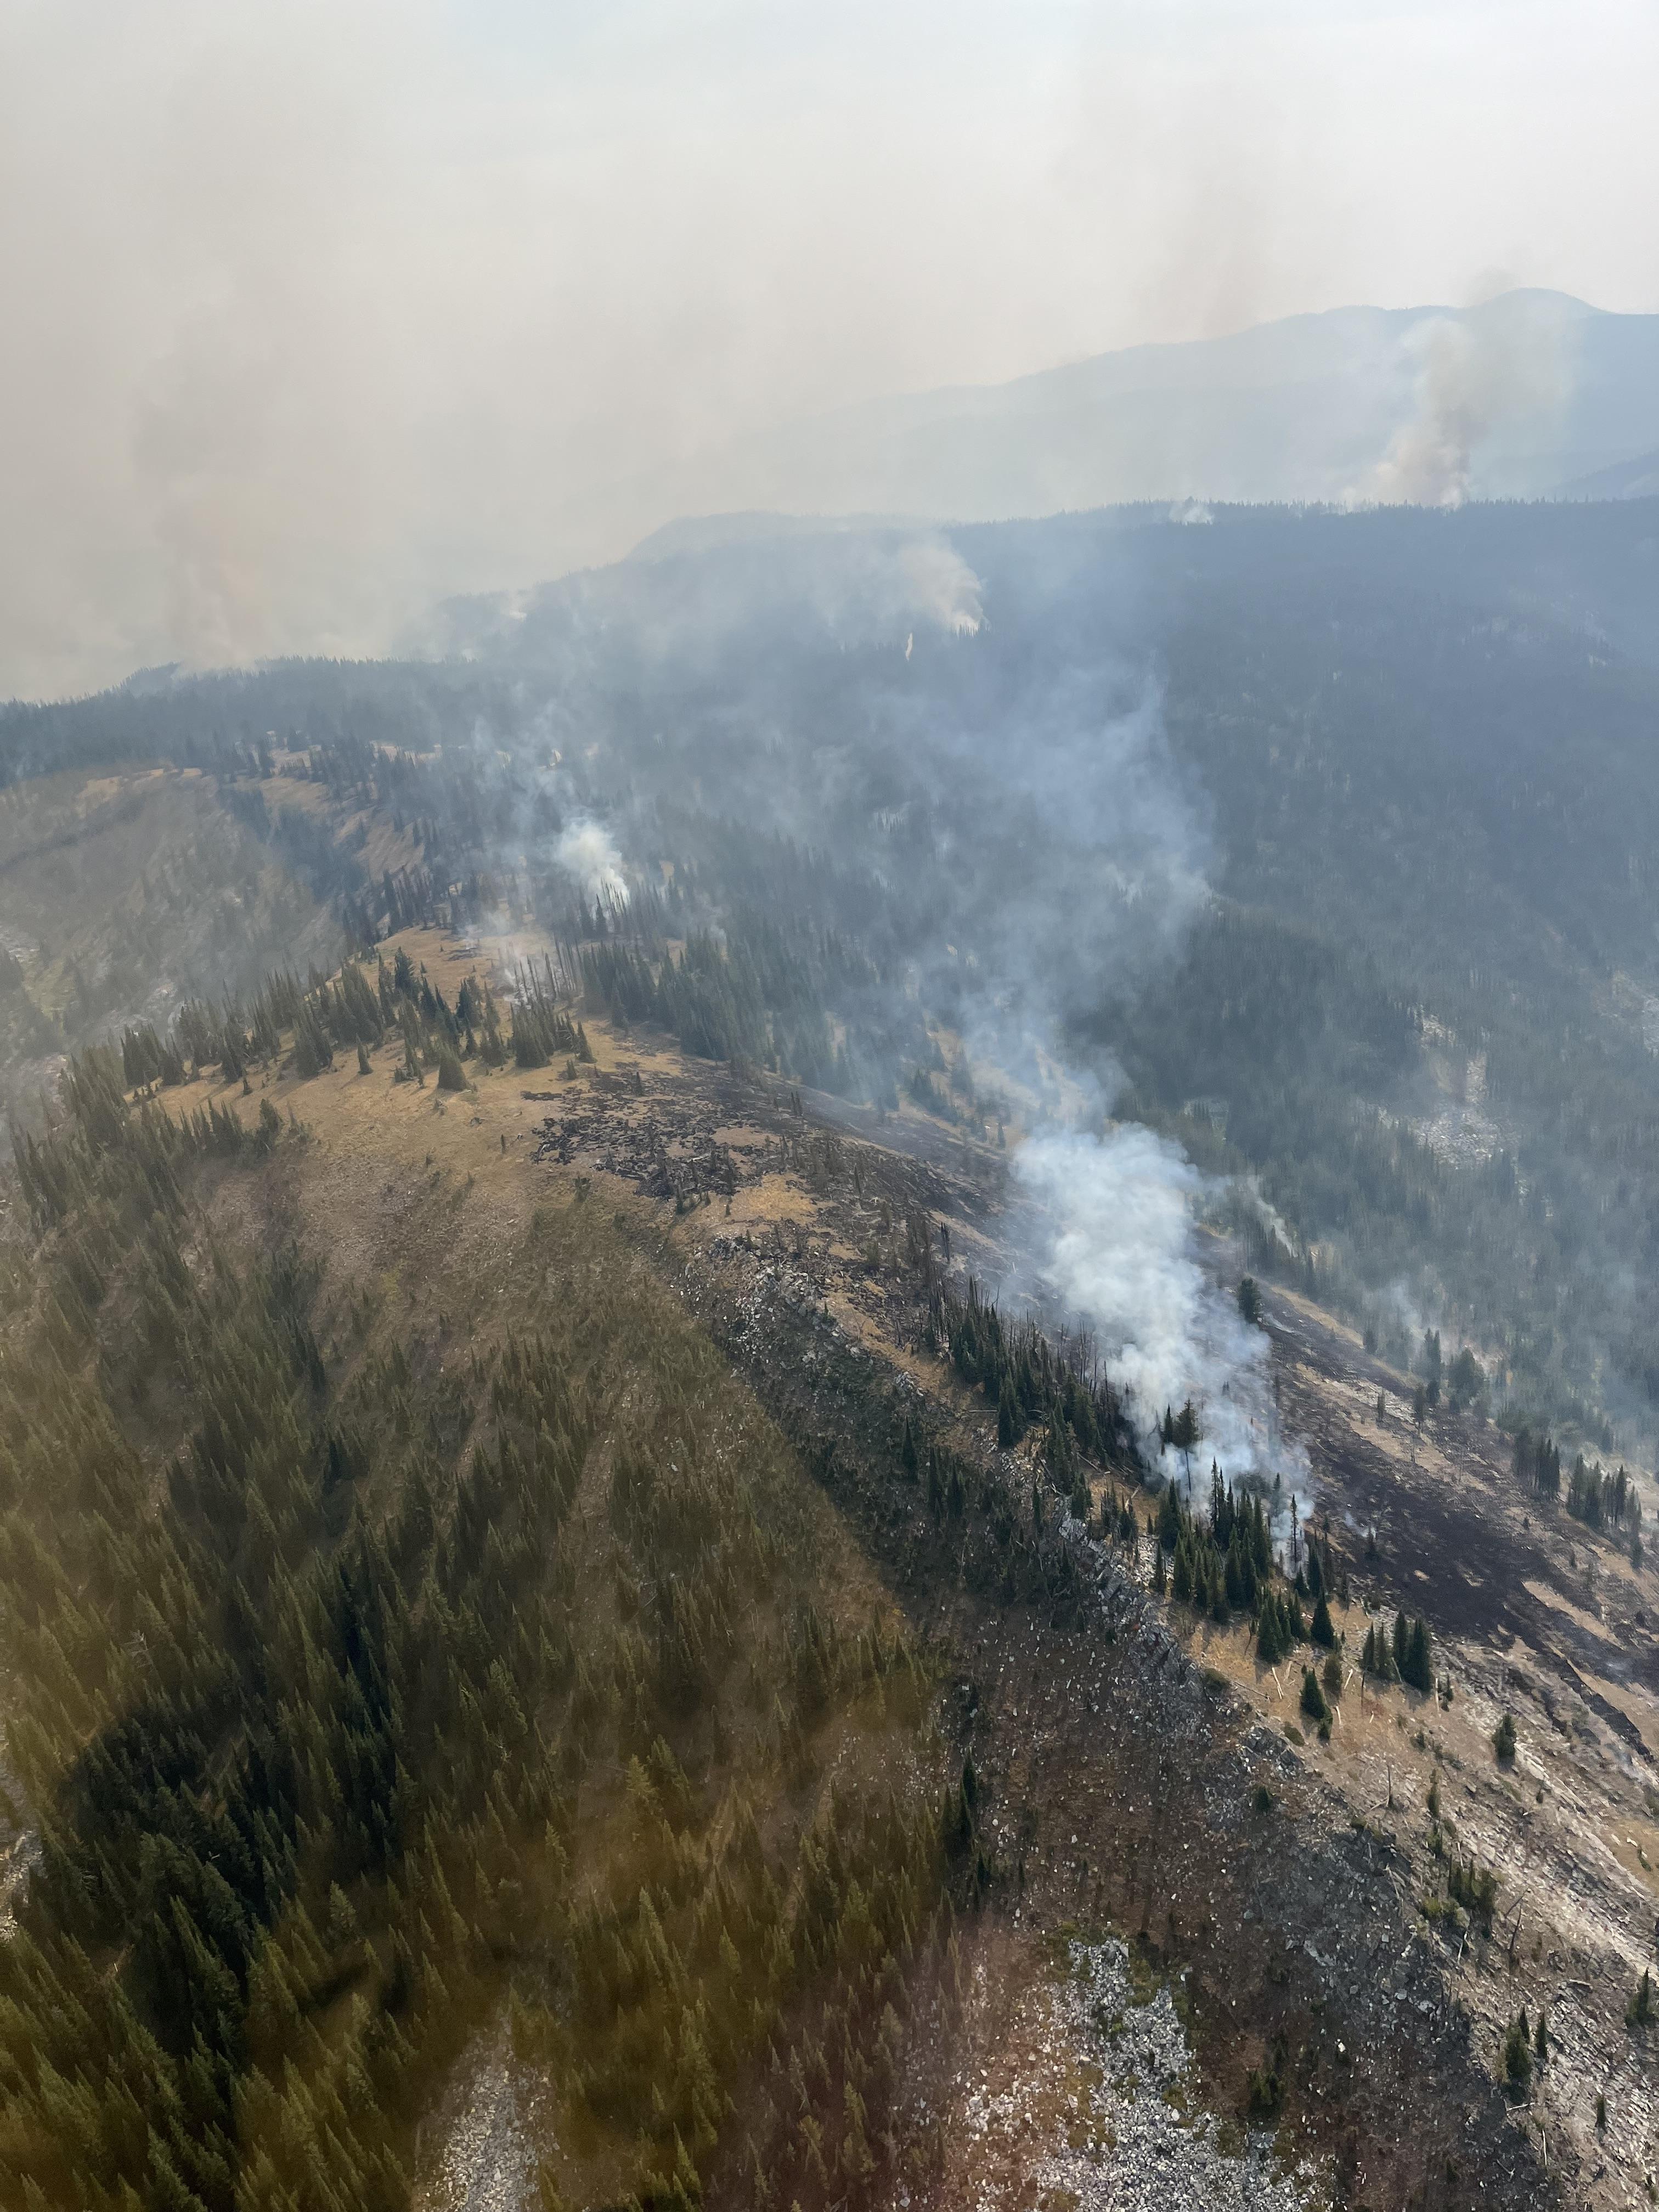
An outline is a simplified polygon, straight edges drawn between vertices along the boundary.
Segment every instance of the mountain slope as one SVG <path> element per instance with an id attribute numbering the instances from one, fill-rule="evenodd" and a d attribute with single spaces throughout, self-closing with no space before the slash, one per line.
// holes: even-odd
<path id="1" fill-rule="evenodd" d="M 459 1091 L 404 1079 L 410 1037 L 439 1036 L 410 993 L 375 1045 L 307 1075 L 298 1024 L 244 1086 L 205 1075 L 126 1106 L 88 1064 L 34 1206 L 1 1339 L 5 1447 L 54 1479 L 12 1493 L 3 1552 L 14 1750 L 29 1811 L 15 1863 L 41 1844 L 0 1983 L 44 2063 L 9 2083 L 0 2172 L 58 2203 L 245 2206 L 402 2205 L 424 2161 L 419 2130 L 457 2074 L 508 2106 L 507 2179 L 557 2199 L 879 2203 L 899 2189 L 941 2212 L 985 2198 L 955 2149 L 986 2118 L 971 2084 L 994 2069 L 999 2206 L 1053 2158 L 1097 2187 L 1174 2175 L 1204 2202 L 1380 2206 L 1432 2185 L 1440 2202 L 1551 2196 L 1528 2134 L 1504 2124 L 1481 1996 L 1495 1950 L 1414 1939 L 1397 1885 L 1441 1879 L 1410 1822 L 1355 1826 L 1400 1720 L 1435 1735 L 1394 1754 L 1401 1801 L 1471 1750 L 1419 1692 L 1348 1683 L 1346 1727 L 1314 1745 L 1243 1607 L 1195 1612 L 1180 1595 L 1203 1524 L 1181 1522 L 1171 1601 L 1142 1490 L 1180 1518 L 1179 1483 L 1137 1463 L 1077 1352 L 994 1324 L 970 1279 L 1008 1230 L 1004 1155 L 910 1108 L 880 1121 L 589 1014 L 588 1060 L 534 1077 L 475 1059 Z M 506 991 L 551 944 L 398 932 L 387 967 L 455 1004 L 471 977 Z M 1332 1609 L 1353 1644 L 1393 1577 L 1324 1528 Z M 998 1360 L 1053 1403 L 1010 1437 L 994 1379 Z M 1002 1994 L 1050 2023 L 1039 2058 Z M 1561 2073 L 1600 2051 L 1589 2030 L 1562 2040 Z M 1118 2007 L 1071 2006 L 1078 1984 L 1123 1991 Z M 64 2075 L 84 2124 L 55 2135 Z M 1478 1678 L 1437 1644 L 1464 1701 Z M 1089 1439 L 1061 1478 L 1055 1436 Z"/>
<path id="2" fill-rule="evenodd" d="M 1537 496 L 1651 448 L 1659 436 L 1659 316 L 1606 314 L 1556 293 L 1510 293 L 1473 309 L 1351 307 L 1289 319 L 1216 339 L 1137 347 L 993 386 L 878 400 L 738 443 L 691 465 L 671 487 L 670 501 L 685 513 L 747 507 L 830 514 L 885 512 L 973 520 L 1143 500 L 1339 501 L 1350 497 Z"/>
<path id="3" fill-rule="evenodd" d="M 1616 1400 L 1607 1334 L 1659 1187 L 1641 994 L 1659 995 L 1644 854 L 1657 834 L 1653 673 L 1617 642 L 1652 520 L 1636 503 L 1346 517 L 1221 510 L 1207 529 L 1132 513 L 956 532 L 792 532 L 673 551 L 529 596 L 483 660 L 461 668 L 294 667 L 13 717 L 8 828 L 31 856 L 101 799 L 27 769 L 57 757 L 155 785 L 241 863 L 307 871 L 347 965 L 225 992 L 74 1068 L 53 1135 L 25 1138 L 0 1216 L 0 1563 L 14 1765 L 0 1808 L 22 1942 L 3 1948 L 6 2185 L 63 2206 L 374 2206 L 481 2182 L 467 2142 L 502 2139 L 502 2179 L 554 2203 L 1030 2204 L 1025 2185 L 1145 2198 L 1172 2172 L 1204 2203 L 1625 2201 L 1655 2118 L 1634 1996 L 1651 1926 L 1659 1690 L 1638 1516 L 1650 1479 L 1592 1464 Z M 1241 1250 L 1188 1224 L 1199 1180 L 1143 1131 L 1180 1225 L 1162 1260 L 1137 1198 L 1077 1218 L 1128 1313 L 1118 1333 L 1073 1309 L 1051 1232 L 1074 1200 L 1020 1176 L 1032 1122 L 1069 1117 L 1074 1160 L 1108 1147 L 1104 1083 L 1236 1179 L 1236 1227 L 1279 1279 L 1236 1302 Z M 1184 1448 L 1124 1379 L 1122 1337 L 1167 1308 L 1171 1256 L 1236 1359 L 1171 1379 Z M 111 946 L 147 854 L 117 836 L 74 884 L 73 913 Z M 1521 2003 L 1554 2038 L 1523 2102 L 1498 2084 Z M 1580 1423 L 1516 1449 L 1490 1415 Z M 1446 1389 L 1431 1401 L 1425 1318 L 1445 1334 Z M 1347 1302 L 1376 1352 L 1304 1292 Z"/>

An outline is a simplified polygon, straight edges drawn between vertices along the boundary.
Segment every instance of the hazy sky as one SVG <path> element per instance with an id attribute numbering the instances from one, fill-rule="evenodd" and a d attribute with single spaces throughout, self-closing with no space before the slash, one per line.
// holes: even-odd
<path id="1" fill-rule="evenodd" d="M 1401 6 L 1198 0 L 1095 6 L 966 0 L 706 5 L 459 1 L 0 0 L 0 696 L 84 688 L 164 658 L 209 662 L 289 650 L 369 650 L 432 592 L 520 581 L 617 552 L 658 520 L 653 473 L 747 428 L 892 390 L 992 380 L 1144 338 L 1199 337 L 1305 307 L 1468 299 L 1504 274 L 1622 309 L 1659 309 L 1659 7 L 1649 1 Z"/>

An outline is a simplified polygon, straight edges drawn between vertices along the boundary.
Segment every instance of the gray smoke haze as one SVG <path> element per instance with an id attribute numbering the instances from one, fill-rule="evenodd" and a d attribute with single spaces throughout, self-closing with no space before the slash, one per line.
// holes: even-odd
<path id="1" fill-rule="evenodd" d="M 976 635 L 983 621 L 980 580 L 945 534 L 931 530 L 839 527 L 815 520 L 787 529 L 768 517 L 741 523 L 666 530 L 636 550 L 627 568 L 672 568 L 671 587 L 651 602 L 649 618 L 636 629 L 639 649 L 649 658 L 684 663 L 708 662 L 728 651 L 735 635 L 774 623 L 805 624 L 841 647 L 860 648 L 912 640 L 918 627 L 962 638 Z M 721 558 L 704 562 L 696 556 L 704 544 L 718 545 Z M 598 579 L 595 596 L 609 589 L 605 579 Z"/>
<path id="2" fill-rule="evenodd" d="M 1012 1157 L 1025 1249 L 1006 1296 L 1031 1296 L 1090 1329 L 1149 1443 L 1164 1405 L 1197 1401 L 1210 1451 L 1231 1476 L 1300 1474 L 1303 1456 L 1276 1431 L 1264 1334 L 1244 1326 L 1202 1244 L 1198 1217 L 1218 1195 L 1176 1146 L 1111 1114 L 1121 1077 L 1107 1053 L 1079 1045 L 1075 1027 L 1109 994 L 1131 994 L 1156 979 L 1206 902 L 1212 841 L 1200 796 L 1182 786 L 1168 745 L 1159 688 L 1150 670 L 1060 624 L 1048 657 L 1032 648 L 1071 581 L 1064 568 L 1036 580 L 1034 604 L 1000 599 L 947 533 L 842 530 L 767 533 L 754 523 L 714 544 L 708 532 L 667 533 L 659 556 L 563 586 L 529 606 L 513 634 L 523 665 L 540 667 L 555 724 L 597 677 L 594 656 L 613 652 L 629 673 L 655 670 L 669 704 L 703 693 L 718 702 L 719 733 L 686 746 L 701 804 L 753 830 L 776 830 L 870 872 L 912 915 L 893 988 L 907 1003 L 943 1019 L 963 1042 L 976 1088 L 1009 1097 L 1025 1131 Z M 642 872 L 655 821 L 648 805 L 635 818 L 577 811 L 553 855 L 588 884 L 631 850 Z M 812 675 L 802 678 L 806 708 L 757 678 L 785 642 L 799 666 L 828 652 L 856 671 L 853 690 L 821 717 Z M 720 766 L 734 732 L 752 729 L 761 746 L 737 745 L 738 773 Z M 1111 570 L 1094 565 L 1091 588 L 1112 590 Z"/>
<path id="3" fill-rule="evenodd" d="M 1496 261 L 1620 307 L 1659 305 L 1652 225 L 1659 167 L 1647 105 L 1659 68 L 1659 27 L 1650 8 L 1599 0 L 1506 14 L 1496 70 L 1492 15 L 1473 0 L 1436 11 L 1252 11 L 1200 0 L 1161 10 L 946 8 L 935 0 L 815 11 L 632 0 L 605 11 L 531 9 L 516 0 L 296 0 L 278 10 L 232 0 L 11 0 L 0 28 L 0 696 L 83 690 L 148 664 L 378 650 L 422 605 L 613 557 L 672 515 L 688 465 L 751 432 L 891 392 L 997 380 L 1146 338 L 1189 338 L 1340 301 L 1457 298 L 1470 270 Z"/>
<path id="4" fill-rule="evenodd" d="M 1036 1103 L 1011 1164 L 1038 1225 L 1031 1261 L 1043 1292 L 1089 1327 L 1151 1449 L 1162 1409 L 1193 1398 L 1200 1411 L 1206 1446 L 1230 1476 L 1303 1474 L 1306 1455 L 1278 1433 L 1264 1334 L 1246 1325 L 1200 1254 L 1199 1211 L 1217 1194 L 1175 1143 L 1111 1116 L 1119 1071 L 1108 1056 L 1079 1054 L 1069 1042 L 1073 1020 L 1109 988 L 1133 992 L 1174 955 L 1206 897 L 1210 837 L 1195 796 L 1179 783 L 1167 744 L 1160 692 L 1147 672 L 1097 657 L 1040 670 L 985 724 L 930 709 L 899 722 L 934 817 L 948 817 L 951 790 L 968 789 L 992 820 L 964 836 L 949 863 L 970 879 L 969 911 L 948 927 L 974 950 L 967 972 L 937 944 L 923 994 L 950 1009 L 975 1067 L 1010 1072 Z M 955 576 L 931 613 L 944 653 L 970 666 L 981 617 L 994 625 L 996 605 L 955 550 L 935 542 L 926 562 L 895 561 L 892 573 Z M 992 824 L 1012 825 L 1012 850 Z"/>

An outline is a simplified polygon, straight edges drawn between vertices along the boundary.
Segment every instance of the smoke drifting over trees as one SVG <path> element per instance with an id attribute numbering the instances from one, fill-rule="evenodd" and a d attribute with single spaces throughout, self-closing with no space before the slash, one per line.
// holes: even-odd
<path id="1" fill-rule="evenodd" d="M 1273 9 L 643 5 L 17 0 L 0 40 L 0 2203 L 65 2212 L 386 2212 L 443 2201 L 805 2212 L 1088 2202 L 1623 2203 L 1653 2161 L 1648 1945 L 1656 1703 L 1649 1494 L 1659 1429 L 1659 354 L 1652 6 Z"/>
<path id="2" fill-rule="evenodd" d="M 1460 505 L 1470 495 L 1475 450 L 1496 433 L 1560 416 L 1576 378 L 1574 318 L 1567 303 L 1545 295 L 1511 294 L 1489 305 L 1484 313 L 1462 319 L 1426 318 L 1407 334 L 1404 350 L 1417 364 L 1414 414 L 1392 437 L 1387 453 L 1360 489 L 1381 501 L 1437 506 Z"/>
<path id="3" fill-rule="evenodd" d="M 1203 1195 L 1203 1180 L 1176 1147 L 1144 1127 L 1122 1124 L 1095 1138 L 1074 1133 L 1036 1135 L 1015 1156 L 1017 1178 L 1042 1203 L 1054 1226 L 1046 1258 L 1048 1273 L 1073 1310 L 1089 1317 L 1114 1377 L 1127 1389 L 1144 1434 L 1153 1440 L 1161 1411 L 1190 1400 L 1203 1405 L 1204 1450 L 1233 1475 L 1293 1471 L 1303 1455 L 1279 1436 L 1270 1392 L 1267 1338 L 1245 1323 L 1236 1304 L 1200 1267 L 1193 1250 L 1193 1213 Z"/>
<path id="4" fill-rule="evenodd" d="M 0 463 L 10 517 L 0 557 L 0 696 L 47 696 L 118 679 L 137 665 L 378 650 L 429 601 L 610 558 L 679 512 L 802 502 L 820 465 L 852 452 L 830 414 L 891 394 L 993 382 L 1143 341 L 1196 338 L 1353 300 L 1461 301 L 1493 263 L 1624 311 L 1657 307 L 1645 212 L 1659 196 L 1646 95 L 1656 70 L 1651 11 L 1612 3 L 1512 21 L 1495 81 L 1484 10 L 1311 19 L 1264 40 L 1212 4 L 1133 27 L 1035 9 L 969 19 L 928 6 L 810 15 L 619 8 L 593 20 L 368 1 L 261 11 L 167 0 L 137 16 L 100 4 L 13 8 L 0 34 Z M 902 406 L 858 455 L 879 505 L 920 490 L 930 514 L 1011 514 L 1122 497 L 1317 495 L 1307 483 L 1227 477 L 1195 426 L 1172 428 L 1156 483 L 1101 480 L 1033 453 L 980 486 L 917 475 L 900 449 L 915 417 Z M 1396 426 L 1389 416 L 1330 489 L 1364 481 Z M 1395 459 L 1438 498 L 1450 462 Z M 848 504 L 845 475 L 809 503 Z"/>
<path id="5" fill-rule="evenodd" d="M 1404 1323 L 1475 1349 L 1491 1407 L 1563 1421 L 1646 1420 L 1658 1396 L 1647 1194 L 1656 1192 L 1644 994 L 1659 1000 L 1646 884 L 1659 819 L 1650 744 L 1656 629 L 1650 523 L 1637 502 L 1312 515 L 1215 508 L 1206 528 L 1146 512 L 945 532 L 737 525 L 665 532 L 637 558 L 532 592 L 448 611 L 458 659 L 419 665 L 288 667 L 0 715 L 6 773 L 160 757 L 249 774 L 275 730 L 340 797 L 374 789 L 422 853 L 409 876 L 383 882 L 301 809 L 238 792 L 248 831 L 366 928 L 404 926 L 457 884 L 462 912 L 486 911 L 499 886 L 568 939 L 628 890 L 627 924 L 588 983 L 627 1018 L 663 1022 L 695 1053 L 775 1062 L 792 1079 L 891 1106 L 905 1092 L 994 1135 L 997 1120 L 1102 1131 L 1107 1114 L 1152 1128 L 1233 1195 L 1220 1204 L 1258 1278 L 1291 1277 L 1394 1344 Z M 86 1010 L 150 1011 L 88 974 Z"/>

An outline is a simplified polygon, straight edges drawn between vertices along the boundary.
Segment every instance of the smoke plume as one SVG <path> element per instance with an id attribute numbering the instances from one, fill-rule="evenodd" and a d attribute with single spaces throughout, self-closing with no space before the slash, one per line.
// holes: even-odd
<path id="1" fill-rule="evenodd" d="M 1245 1328 L 1202 1267 L 1190 1212 L 1203 1185 L 1178 1148 L 1133 1126 L 1085 1137 L 1061 1121 L 1100 1123 L 1118 1078 L 1101 1051 L 1082 1047 L 1077 1030 L 1109 994 L 1133 994 L 1173 956 L 1206 897 L 1209 841 L 1201 799 L 1176 774 L 1154 674 L 1103 635 L 1098 602 L 1112 575 L 1095 548 L 1039 574 L 1030 556 L 988 580 L 948 533 L 732 525 L 724 538 L 674 532 L 625 563 L 548 591 L 507 631 L 481 610 L 495 652 L 549 686 L 549 727 L 592 726 L 556 781 L 565 822 L 554 856 L 589 894 L 621 890 L 624 852 L 646 865 L 664 803 L 794 841 L 877 880 L 890 938 L 890 979 L 867 1010 L 875 1030 L 912 1037 L 923 1009 L 963 1039 L 976 1079 L 1024 1092 L 1018 1120 L 1039 1130 L 1015 1152 L 1015 1172 L 1054 1242 L 1031 1255 L 1060 1305 L 1092 1325 L 1148 1431 L 1166 1403 L 1194 1398 L 1231 1474 L 1266 1468 L 1270 1449 L 1263 1336 Z M 629 701 L 612 787 L 647 781 L 653 799 L 636 811 L 570 782 L 617 694 Z"/>
<path id="2" fill-rule="evenodd" d="M 932 537 L 908 541 L 899 550 L 897 564 L 908 592 L 908 600 L 921 616 L 956 637 L 976 635 L 983 620 L 979 579 L 947 540 Z"/>
<path id="3" fill-rule="evenodd" d="M 458 7 L 444 0 L 290 0 L 280 9 L 195 0 L 14 0 L 0 11 L 0 695 L 41 696 L 118 680 L 138 665 L 376 650 L 426 603 L 611 558 L 687 506 L 665 487 L 731 443 L 890 394 L 989 383 L 1147 340 L 1186 338 L 1354 299 L 1444 298 L 1512 237 L 1538 241 L 1531 274 L 1624 307 L 1652 302 L 1654 10 L 1625 0 L 1523 11 L 1506 25 L 1502 73 L 1471 10 L 1289 10 L 1272 39 L 1214 0 L 1175 9 L 945 9 L 914 0 L 870 9 Z M 1398 468 L 1438 488 L 1459 474 L 1433 435 Z M 1205 492 L 1176 453 L 1164 489 Z M 744 502 L 729 474 L 697 510 Z"/>
<path id="4" fill-rule="evenodd" d="M 1110 1125 L 1100 1137 L 1049 1131 L 1031 1137 L 1015 1154 L 1013 1172 L 1052 1224 L 1043 1263 L 1066 1307 L 1091 1324 L 1112 1378 L 1127 1391 L 1142 1438 L 1154 1443 L 1160 1414 L 1191 1397 L 1200 1414 L 1205 1456 L 1216 1458 L 1229 1478 L 1299 1469 L 1304 1458 L 1278 1436 L 1268 1375 L 1268 1339 L 1245 1322 L 1196 1255 L 1194 1212 L 1206 1188 L 1204 1179 L 1176 1146 L 1139 1125 Z"/>
<path id="5" fill-rule="evenodd" d="M 603 899 L 616 906 L 625 906 L 629 897 L 619 850 L 611 832 L 598 821 L 582 815 L 568 822 L 556 840 L 553 854 L 556 863 L 576 880 L 587 898 Z"/>
<path id="6" fill-rule="evenodd" d="M 1378 501 L 1456 507 L 1468 498 L 1477 451 L 1509 427 L 1559 408 L 1567 398 L 1570 381 L 1568 334 L 1557 303 L 1516 291 L 1467 315 L 1434 317 L 1415 325 L 1405 340 L 1405 351 L 1414 369 L 1414 412 L 1395 436 L 1359 495 Z"/>
<path id="7" fill-rule="evenodd" d="M 1097 602 L 1111 573 L 1091 550 L 1039 575 L 1029 557 L 988 581 L 946 533 L 734 527 L 726 540 L 688 550 L 676 532 L 651 556 L 562 586 L 531 607 L 505 651 L 512 663 L 541 669 L 562 706 L 629 692 L 630 723 L 650 729 L 651 790 L 752 831 L 777 831 L 878 879 L 891 931 L 891 999 L 869 1009 L 876 1029 L 910 1035 L 923 1009 L 963 1039 L 976 1079 L 1024 1092 L 1018 1120 L 1039 1131 L 1016 1151 L 1015 1172 L 1053 1232 L 1053 1249 L 1034 1253 L 1061 1306 L 1091 1322 L 1149 1430 L 1165 1404 L 1194 1397 L 1231 1473 L 1266 1468 L 1270 1448 L 1263 1336 L 1246 1328 L 1203 1270 L 1190 1212 L 1201 1181 L 1177 1148 L 1133 1126 L 1086 1137 L 1060 1123 L 1102 1123 L 1117 1073 L 1079 1033 L 1107 995 L 1133 995 L 1174 956 L 1206 896 L 1209 841 L 1201 799 L 1176 774 L 1154 674 L 1103 636 Z M 621 881 L 622 855 L 591 796 L 569 815 L 556 857 L 589 890 Z M 656 831 L 650 807 L 638 818 L 605 814 L 642 864 Z"/>

